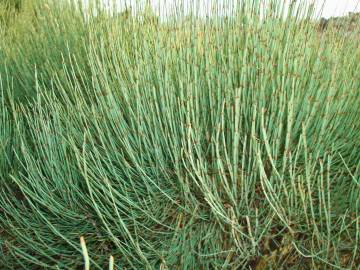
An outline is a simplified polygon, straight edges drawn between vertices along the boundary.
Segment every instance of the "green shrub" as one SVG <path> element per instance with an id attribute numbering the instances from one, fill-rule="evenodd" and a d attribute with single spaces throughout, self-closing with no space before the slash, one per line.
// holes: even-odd
<path id="1" fill-rule="evenodd" d="M 186 21 L 174 18 L 162 23 L 156 20 L 145 20 L 140 16 L 111 17 L 103 13 L 88 18 L 74 8 L 60 9 L 55 3 L 49 2 L 49 9 L 21 35 L 7 37 L 0 48 L 1 61 L 6 63 L 2 70 L 2 105 L 0 117 L 1 142 L 10 138 L 14 143 L 0 149 L 5 159 L 1 159 L 0 206 L 1 241 L 0 266 L 5 269 L 24 268 L 73 269 L 82 265 L 81 252 L 93 268 L 102 269 L 108 266 L 110 254 L 114 258 L 117 269 L 255 269 L 354 268 L 359 263 L 360 215 L 360 124 L 358 117 L 360 110 L 360 49 L 356 34 L 345 36 L 329 29 L 324 33 L 318 33 L 318 26 L 309 19 L 297 16 L 281 19 L 280 2 L 275 0 L 267 19 L 261 19 L 257 1 L 247 1 L 233 18 L 213 17 L 206 20 L 193 17 Z M 87 249 L 79 245 L 79 237 L 85 237 Z"/>

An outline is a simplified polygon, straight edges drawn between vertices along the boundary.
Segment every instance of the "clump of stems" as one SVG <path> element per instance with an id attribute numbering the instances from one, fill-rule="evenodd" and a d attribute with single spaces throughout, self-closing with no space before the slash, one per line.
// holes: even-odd
<path id="1" fill-rule="evenodd" d="M 94 14 L 71 1 L 33 1 L 30 8 L 21 10 L 12 23 L 0 30 L 0 269 L 73 269 L 84 265 L 86 269 L 208 269 L 298 269 L 305 265 L 313 269 L 354 269 L 359 265 L 360 217 L 360 64 L 359 28 L 347 33 L 330 27 L 321 32 L 311 8 L 293 4 L 287 13 L 281 1 L 270 1 L 265 8 L 261 1 L 248 0 L 236 5 L 227 16 L 219 9 L 208 18 L 196 16 L 196 11 L 186 17 L 181 6 L 165 20 L 149 10 L 129 10 L 114 15 L 99 8 Z"/>

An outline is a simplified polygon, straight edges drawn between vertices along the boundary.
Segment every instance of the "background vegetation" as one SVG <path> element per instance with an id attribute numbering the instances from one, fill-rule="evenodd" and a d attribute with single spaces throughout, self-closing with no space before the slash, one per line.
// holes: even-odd
<path id="1" fill-rule="evenodd" d="M 301 8 L 293 8 L 284 20 L 280 1 L 272 1 L 263 18 L 258 1 L 247 1 L 238 6 L 235 16 L 203 18 L 177 16 L 162 22 L 151 12 L 133 14 L 130 10 L 112 17 L 100 10 L 95 17 L 67 1 L 23 1 L 21 8 L 8 6 L 1 9 L 0 50 L 0 269 L 75 269 L 90 265 L 92 269 L 221 269 L 355 269 L 359 266 L 360 216 L 360 67 L 359 26 L 348 32 L 330 27 L 321 32 L 317 23 L 310 19 L 311 9 L 305 17 L 298 14 Z"/>

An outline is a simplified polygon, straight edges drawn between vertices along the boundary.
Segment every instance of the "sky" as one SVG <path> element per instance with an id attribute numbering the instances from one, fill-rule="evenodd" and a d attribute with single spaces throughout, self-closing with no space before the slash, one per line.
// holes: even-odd
<path id="1" fill-rule="evenodd" d="M 360 1 L 358 0 L 328 0 L 325 5 L 324 8 L 323 13 L 323 17 L 330 18 L 328 17 L 337 16 L 341 16 L 346 15 L 350 12 L 360 12 Z M 321 5 L 320 1 L 316 1 L 319 3 L 317 3 L 318 9 Z"/>
<path id="2" fill-rule="evenodd" d="M 171 11 L 176 10 L 175 6 L 183 6 L 185 11 L 190 9 L 197 10 L 199 15 L 210 15 L 214 7 L 228 9 L 230 10 L 232 5 L 236 2 L 242 1 L 244 0 L 114 0 L 102 0 L 106 6 L 115 6 L 115 10 L 122 10 L 126 6 L 133 6 L 133 9 L 137 9 L 136 6 L 142 6 L 138 3 L 150 2 L 154 10 L 161 16 L 165 16 L 171 14 Z M 311 2 L 315 1 L 315 7 L 317 14 L 321 13 L 321 17 L 329 18 L 329 17 L 346 15 L 350 12 L 360 12 L 360 0 L 294 0 L 301 3 Z M 295 1 L 293 0 L 284 0 L 284 2 Z M 272 1 L 270 0 L 258 0 L 261 1 Z M 90 0 L 82 0 L 86 2 Z"/>

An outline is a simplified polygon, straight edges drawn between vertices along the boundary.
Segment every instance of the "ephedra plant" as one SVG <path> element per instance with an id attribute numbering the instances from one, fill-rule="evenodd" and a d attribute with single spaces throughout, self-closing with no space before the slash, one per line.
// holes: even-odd
<path id="1" fill-rule="evenodd" d="M 36 14 L 27 23 L 21 22 L 23 9 L 12 24 L 1 31 L 0 46 L 1 97 L 0 118 L 0 269 L 74 269 L 78 268 L 105 269 L 110 264 L 113 269 L 355 269 L 359 266 L 360 216 L 360 53 L 358 28 L 346 33 L 330 27 L 321 32 L 312 9 L 294 4 L 287 13 L 283 1 L 239 1 L 227 16 L 219 8 L 208 17 L 182 12 L 187 9 L 180 5 L 166 18 L 151 16 L 134 9 L 115 14 L 99 9 L 94 14 L 67 1 L 35 1 Z"/>

